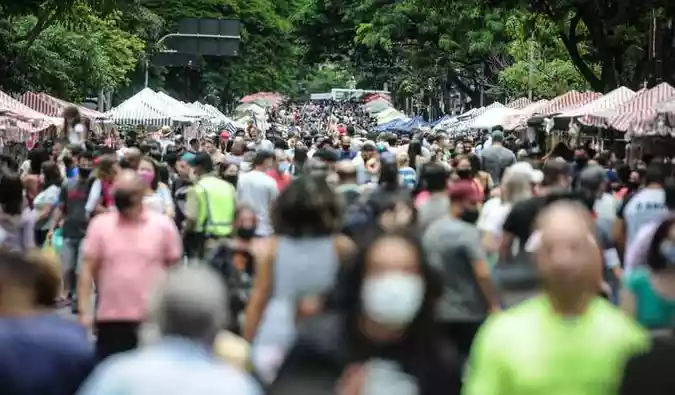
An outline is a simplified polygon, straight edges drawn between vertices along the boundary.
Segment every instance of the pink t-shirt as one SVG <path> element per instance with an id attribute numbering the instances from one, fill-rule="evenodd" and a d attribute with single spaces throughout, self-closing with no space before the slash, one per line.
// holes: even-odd
<path id="1" fill-rule="evenodd" d="M 426 201 L 432 195 L 427 191 L 421 191 L 417 196 L 415 200 L 415 206 L 418 207 Z"/>
<path id="2" fill-rule="evenodd" d="M 161 214 L 145 211 L 138 222 L 129 222 L 121 219 L 118 212 L 111 212 L 100 214 L 92 219 L 87 230 L 83 246 L 83 257 L 97 262 L 99 269 L 95 276 L 98 295 L 97 321 L 139 321 L 145 318 L 148 298 L 155 285 L 163 276 L 169 266 L 179 261 L 182 256 L 182 244 L 179 232 L 171 218 Z"/>

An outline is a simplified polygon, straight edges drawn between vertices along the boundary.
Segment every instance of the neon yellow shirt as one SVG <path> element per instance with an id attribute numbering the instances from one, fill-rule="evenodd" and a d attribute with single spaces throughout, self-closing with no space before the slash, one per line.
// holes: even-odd
<path id="1" fill-rule="evenodd" d="M 648 333 L 632 320 L 606 301 L 599 298 L 591 303 L 586 314 L 577 318 L 564 318 L 554 313 L 547 297 L 541 296 L 527 301 L 488 320 L 478 333 L 471 352 L 467 375 L 463 390 L 463 395 L 599 395 L 616 394 L 620 382 L 624 365 L 631 356 L 646 349 L 649 344 Z"/>

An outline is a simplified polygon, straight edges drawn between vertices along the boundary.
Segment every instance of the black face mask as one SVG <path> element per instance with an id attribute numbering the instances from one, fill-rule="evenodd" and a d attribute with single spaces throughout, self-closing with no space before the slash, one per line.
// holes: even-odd
<path id="1" fill-rule="evenodd" d="M 460 179 L 464 179 L 464 180 L 472 178 L 471 177 L 471 170 L 469 169 L 458 169 L 457 168 L 456 173 Z"/>
<path id="2" fill-rule="evenodd" d="M 236 187 L 238 179 L 238 175 L 224 175 L 223 178 L 226 181 L 230 183 L 234 186 Z"/>
<path id="3" fill-rule="evenodd" d="M 122 190 L 115 190 L 114 197 L 115 205 L 120 213 L 122 213 L 134 206 L 134 199 L 133 201 L 134 194 L 128 191 Z"/>
<path id="4" fill-rule="evenodd" d="M 237 229 L 237 236 L 243 239 L 247 240 L 253 238 L 253 237 L 255 233 L 255 227 L 249 228 L 242 227 Z"/>
<path id="5" fill-rule="evenodd" d="M 349 145 L 344 145 L 341 147 L 345 150 L 350 150 L 351 146 Z"/>
<path id="6" fill-rule="evenodd" d="M 632 191 L 633 190 L 637 190 L 639 188 L 640 184 L 636 182 L 628 182 L 627 184 L 627 188 Z"/>
<path id="7" fill-rule="evenodd" d="M 92 170 L 93 169 L 89 168 L 78 167 L 78 174 L 83 178 L 89 178 L 90 174 L 91 175 Z"/>
<path id="8" fill-rule="evenodd" d="M 474 209 L 467 209 L 462 212 L 460 216 L 460 219 L 465 222 L 472 224 L 474 224 L 478 221 L 479 214 L 478 210 Z"/>

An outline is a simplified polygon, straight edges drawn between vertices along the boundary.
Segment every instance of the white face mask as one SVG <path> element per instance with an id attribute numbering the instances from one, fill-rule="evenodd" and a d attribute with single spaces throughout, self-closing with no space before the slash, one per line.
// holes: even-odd
<path id="1" fill-rule="evenodd" d="M 417 275 L 405 273 L 393 273 L 371 278 L 365 280 L 362 289 L 361 298 L 364 311 L 370 319 L 382 325 L 398 327 L 402 327 L 412 322 L 420 308 L 424 299 L 425 287 L 422 279 Z"/>

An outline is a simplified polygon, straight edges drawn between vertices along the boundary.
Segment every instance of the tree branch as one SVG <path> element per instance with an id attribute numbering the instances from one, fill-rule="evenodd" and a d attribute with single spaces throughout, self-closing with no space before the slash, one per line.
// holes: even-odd
<path id="1" fill-rule="evenodd" d="M 58 19 L 65 14 L 67 7 L 58 7 L 55 11 L 49 12 L 41 12 L 36 24 L 33 28 L 22 37 L 19 38 L 17 42 L 26 42 L 22 47 L 23 52 L 31 48 L 34 43 L 43 31 L 49 27 Z"/>
<path id="2" fill-rule="evenodd" d="M 595 74 L 584 60 L 578 50 L 578 36 L 576 31 L 582 16 L 581 10 L 577 10 L 570 22 L 569 31 L 566 35 L 562 28 L 559 28 L 559 35 L 569 54 L 572 61 L 579 71 L 589 83 L 593 89 L 599 92 L 604 91 L 603 83 Z"/>

